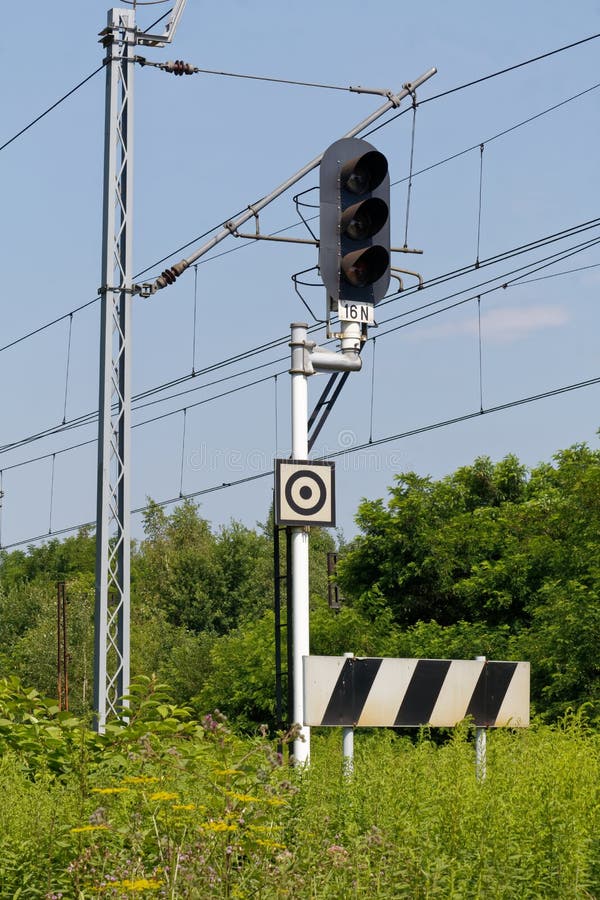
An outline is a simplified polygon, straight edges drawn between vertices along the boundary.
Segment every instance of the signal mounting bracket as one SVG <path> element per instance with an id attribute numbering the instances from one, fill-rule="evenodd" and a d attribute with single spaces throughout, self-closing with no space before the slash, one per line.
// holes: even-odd
<path id="1" fill-rule="evenodd" d="M 255 232 L 249 234 L 240 232 L 232 221 L 225 223 L 225 227 L 229 229 L 231 234 L 235 237 L 244 239 L 257 240 L 263 240 L 288 243 L 305 244 L 319 246 L 319 241 L 316 239 L 306 239 L 283 237 L 275 235 L 267 235 L 260 232 L 259 212 L 255 210 L 252 206 L 248 206 L 255 218 Z"/>

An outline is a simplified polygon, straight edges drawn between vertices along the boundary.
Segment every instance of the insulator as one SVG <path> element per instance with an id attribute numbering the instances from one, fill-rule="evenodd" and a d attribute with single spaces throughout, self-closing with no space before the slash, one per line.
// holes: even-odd
<path id="1" fill-rule="evenodd" d="M 176 60 L 174 61 L 169 61 L 163 66 L 164 70 L 180 76 L 185 74 L 187 75 L 194 74 L 195 70 L 194 66 L 181 60 Z"/>
<path id="2" fill-rule="evenodd" d="M 182 260 L 162 272 L 155 282 L 155 289 L 161 289 L 174 283 L 177 278 L 189 267 L 189 262 L 186 260 Z"/>

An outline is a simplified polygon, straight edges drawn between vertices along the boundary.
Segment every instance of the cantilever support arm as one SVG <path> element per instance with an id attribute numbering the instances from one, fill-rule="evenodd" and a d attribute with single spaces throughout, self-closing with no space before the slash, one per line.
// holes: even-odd
<path id="1" fill-rule="evenodd" d="M 246 210 L 234 219 L 225 223 L 224 227 L 219 231 L 190 256 L 181 260 L 165 271 L 152 283 L 146 283 L 135 286 L 136 292 L 146 297 L 174 282 L 179 275 L 228 236 L 237 232 L 240 227 L 320 164 L 323 154 L 321 153 L 265 197 L 248 206 Z M 434 66 L 412 82 L 405 84 L 399 93 L 391 96 L 388 101 L 342 136 L 348 138 L 354 137 L 391 109 L 398 107 L 407 96 L 413 96 L 416 89 L 436 74 L 437 70 Z"/>

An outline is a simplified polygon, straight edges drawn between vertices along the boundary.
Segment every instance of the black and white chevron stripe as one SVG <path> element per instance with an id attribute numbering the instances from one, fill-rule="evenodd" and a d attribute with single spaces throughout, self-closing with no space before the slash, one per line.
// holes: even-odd
<path id="1" fill-rule="evenodd" d="M 448 660 L 304 656 L 304 688 L 305 724 L 317 726 L 376 726 L 399 727 L 428 725 L 435 726 L 452 726 L 469 716 L 476 726 L 527 726 L 529 722 L 529 663 L 474 660 Z"/>

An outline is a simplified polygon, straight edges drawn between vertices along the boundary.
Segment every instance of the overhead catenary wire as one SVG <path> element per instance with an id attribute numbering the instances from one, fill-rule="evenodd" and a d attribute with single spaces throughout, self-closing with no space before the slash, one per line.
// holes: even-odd
<path id="1" fill-rule="evenodd" d="M 600 88 L 600 81 L 589 87 L 554 104 L 496 133 L 485 139 L 420 169 L 413 173 L 412 177 L 414 178 L 455 160 L 468 153 L 479 149 L 482 143 L 487 145 L 519 129 Z M 392 182 L 391 187 L 400 184 L 408 180 L 407 176 Z"/>
<path id="2" fill-rule="evenodd" d="M 56 101 L 50 106 L 4 143 L 0 145 L 0 152 L 24 134 L 75 93 L 104 68 L 104 61 L 102 64 Z M 168 11 L 145 30 L 148 31 L 165 18 L 169 13 Z M 146 4 L 140 4 L 139 0 L 124 0 L 124 2 L 134 5 L 148 5 Z M 168 2 L 168 0 L 150 0 L 159 3 Z"/>
<path id="3" fill-rule="evenodd" d="M 179 494 L 181 498 L 183 495 L 183 487 L 184 471 L 185 453 L 186 435 L 187 413 L 187 407 L 183 407 L 182 439 L 181 444 L 181 460 L 180 471 Z"/>
<path id="4" fill-rule="evenodd" d="M 437 311 L 431 313 L 418 319 L 412 321 L 398 326 L 392 329 L 388 329 L 386 332 L 382 332 L 379 336 L 383 336 L 392 332 L 398 329 L 414 323 L 418 321 L 422 321 L 424 318 L 428 318 L 432 315 L 435 315 L 448 310 L 454 308 L 459 305 L 461 305 L 473 299 L 473 297 L 468 297 L 454 303 L 450 306 Z M 517 277 L 509 282 L 506 282 L 489 289 L 486 293 L 501 289 L 506 289 L 507 287 L 520 284 L 523 277 L 522 275 L 517 275 Z M 149 422 L 156 421 L 162 418 L 166 418 L 166 415 L 172 415 L 182 410 L 179 409 L 177 410 L 173 410 L 168 413 L 140 423 L 136 423 L 133 427 L 138 427 L 139 425 L 148 424 Z M 559 254 L 561 259 L 574 254 L 581 251 L 581 247 L 577 248 L 569 248 L 568 252 L 563 251 Z M 549 261 L 544 262 L 543 264 L 538 266 L 538 268 L 534 271 L 538 271 L 541 269 L 546 268 L 550 265 L 555 264 L 557 260 L 554 258 L 558 254 L 553 254 Z M 268 380 L 268 379 L 273 376 L 269 376 L 265 379 L 260 379 L 247 385 L 239 386 L 239 389 L 243 389 L 245 387 L 251 387 L 256 383 L 260 383 L 260 381 Z M 209 398 L 203 402 L 209 402 L 214 399 L 219 399 L 222 395 L 216 395 L 215 397 Z M 600 242 L 598 239 L 591 242 L 587 242 L 585 247 L 582 249 L 586 249 L 589 243 L 596 244 Z M 520 271 L 524 268 L 530 268 L 530 266 L 521 267 L 516 271 Z M 55 454 L 47 454 L 44 458 L 48 458 Z M 93 441 L 89 442 L 84 442 L 78 446 L 81 446 L 85 443 L 93 443 Z M 561 275 L 566 273 L 562 272 L 560 273 L 554 273 L 557 275 Z M 409 315 L 416 310 L 412 310 L 407 313 Z M 225 394 L 233 393 L 231 392 L 225 392 Z M 73 449 L 71 448 L 65 448 L 65 453 L 67 449 Z M 500 277 L 506 277 L 506 272 L 505 275 Z M 464 289 L 463 291 L 458 293 L 464 293 Z M 11 467 L 3 467 L 6 468 L 13 468 Z M 284 374 L 282 372 L 277 374 Z M 497 280 L 496 278 L 491 280 Z M 196 405 L 201 405 L 199 404 L 193 404 Z M 580 270 L 578 268 L 576 271 Z"/>
<path id="5" fill-rule="evenodd" d="M 202 68 L 180 60 L 164 62 L 154 62 L 138 56 L 135 60 L 142 65 L 157 68 L 171 74 L 182 75 L 200 74 L 225 77 L 295 86 L 356 93 L 369 93 L 386 94 L 386 90 L 364 88 L 360 86 L 349 86 L 283 78 Z"/>
<path id="6" fill-rule="evenodd" d="M 6 351 L 30 338 L 59 323 L 68 319 L 75 314 L 93 305 L 100 299 L 99 294 L 91 300 L 65 313 L 17 338 L 0 347 L 0 352 Z"/>
<path id="7" fill-rule="evenodd" d="M 552 273 L 547 275 L 529 279 L 524 278 L 519 280 L 512 286 L 517 286 L 521 284 L 526 284 L 553 278 L 565 275 L 600 267 L 600 263 L 597 263 L 589 265 L 571 268 L 557 273 Z"/>
<path id="8" fill-rule="evenodd" d="M 417 436 L 421 434 L 463 423 L 483 416 L 505 411 L 600 384 L 600 376 L 571 383 L 499 404 L 421 426 L 405 431 L 385 436 L 372 441 L 354 445 L 316 457 L 317 460 L 331 460 L 359 452 L 369 451 L 376 447 Z M 230 482 L 223 482 L 185 494 L 158 501 L 153 500 L 153 504 L 163 508 L 181 501 L 193 500 L 199 497 L 246 484 L 269 477 L 273 477 L 274 473 L 271 468 Z M 1 550 L 7 551 L 20 546 L 32 544 L 49 538 L 48 534 L 39 534 L 0 546 Z M 96 521 L 88 521 L 53 531 L 50 536 L 55 537 L 94 527 Z M 144 514 L 147 509 L 146 505 L 131 510 L 132 515 Z"/>
<path id="9" fill-rule="evenodd" d="M 591 86 L 542 110 L 515 124 L 487 138 L 418 170 L 409 175 L 391 182 L 391 188 L 426 173 L 440 166 L 453 161 L 470 152 L 479 149 L 482 143 L 487 145 L 496 140 L 519 129 L 532 122 L 591 92 L 600 88 L 600 81 Z M 232 247 L 206 256 L 195 263 L 196 266 L 202 265 L 219 258 L 242 250 L 249 246 L 253 246 L 258 242 L 251 240 L 247 240 Z M 206 235 L 201 236 L 169 254 L 156 263 L 146 269 L 143 274 L 150 271 L 199 240 Z M 271 232 L 269 236 L 275 236 L 299 227 L 302 223 L 297 222 Z M 318 214 L 304 220 L 304 224 L 319 219 Z M 377 127 L 381 128 L 394 120 L 390 120 Z M 399 115 L 407 113 L 412 107 L 402 111 Z M 373 132 L 369 132 L 364 137 L 368 136 Z"/>
<path id="10" fill-rule="evenodd" d="M 57 317 L 43 324 L 0 347 L 0 353 L 9 349 L 63 321 L 73 315 L 95 304 L 101 299 L 101 295 L 98 294 L 88 301 Z M 136 274 L 134 278 L 139 278 L 148 271 L 160 265 L 168 259 L 174 254 L 180 252 L 193 244 L 207 236 L 220 227 L 222 223 L 219 223 L 206 231 L 167 256 L 155 262 L 150 266 Z"/>
<path id="11" fill-rule="evenodd" d="M 412 179 L 439 166 L 450 162 L 469 152 L 480 148 L 481 143 L 488 144 L 510 133 L 599 88 L 599 82 L 534 114 L 523 120 L 479 142 L 412 173 Z M 256 244 L 254 240 L 248 240 L 231 248 L 214 253 L 198 260 L 194 265 L 201 265 Z M 159 261 L 138 274 L 136 278 L 149 272 L 189 247 L 216 229 L 218 226 L 166 255 Z M 270 233 L 271 237 L 297 228 L 302 223 L 293 223 Z M 392 187 L 407 181 L 410 176 L 406 176 L 391 183 Z M 308 222 L 318 219 L 318 215 L 307 219 Z M 378 127 L 380 128 L 394 120 L 390 119 Z M 406 113 L 411 109 L 407 107 L 399 115 Z M 374 132 L 365 133 L 365 138 Z"/>
<path id="12" fill-rule="evenodd" d="M 192 342 L 192 364 L 191 371 L 192 375 L 195 375 L 196 350 L 197 324 L 197 313 L 198 291 L 198 278 L 197 265 L 194 268 L 194 281 L 193 304 L 193 324 L 192 329 L 193 333 Z"/>
<path id="13" fill-rule="evenodd" d="M 481 141 L 433 163 L 391 183 L 392 187 L 413 179 L 479 148 L 482 143 L 488 145 L 492 142 L 514 131 L 599 88 L 599 82 L 546 108 L 539 112 Z M 94 304 L 102 298 L 97 294 L 93 299 L 59 316 L 0 347 L 0 353 L 15 346 Z M 170 259 L 224 226 L 226 220 L 213 226 L 136 273 L 134 279 L 136 280 L 162 265 Z M 206 256 L 195 263 L 194 267 L 196 275 L 198 266 L 256 244 L 254 240 L 248 240 L 233 247 Z M 302 223 L 297 222 L 270 232 L 270 236 L 276 236 L 298 227 Z M 239 216 L 243 210 L 239 210 L 230 219 Z M 319 216 L 309 217 L 308 221 L 312 221 Z M 408 108 L 402 112 L 409 112 Z"/>
<path id="14" fill-rule="evenodd" d="M 67 346 L 65 380 L 63 411 L 62 425 L 66 423 L 67 404 L 68 396 L 69 374 L 70 367 L 71 345 L 72 333 L 73 315 L 70 313 L 69 320 L 69 324 Z"/>
<path id="15" fill-rule="evenodd" d="M 468 421 L 482 416 L 510 410 L 515 408 L 555 397 L 571 392 L 600 384 L 600 375 L 589 379 L 571 383 L 492 406 L 479 409 L 451 418 L 438 421 L 406 431 L 376 439 L 371 442 L 354 445 L 350 450 L 340 450 L 329 453 L 322 459 L 333 459 L 344 455 L 348 452 L 360 452 L 378 446 L 409 438 L 435 430 Z"/>
<path id="16" fill-rule="evenodd" d="M 5 149 L 60 105 L 82 87 L 104 68 L 104 63 L 103 63 L 87 76 L 74 87 L 49 107 L 36 117 L 18 132 L 9 139 L 0 145 L 0 151 Z"/>
<path id="17" fill-rule="evenodd" d="M 594 40 L 600 38 L 600 33 L 595 33 L 579 40 L 568 44 L 504 68 L 438 93 L 419 101 L 418 106 L 441 99 L 461 91 L 517 70 L 524 67 L 546 59 Z M 365 136 L 371 135 L 404 114 L 407 110 L 402 110 L 369 131 Z"/>
<path id="18" fill-rule="evenodd" d="M 450 311 L 458 307 L 466 304 L 476 299 L 480 302 L 481 294 L 468 296 L 461 299 L 441 309 L 435 310 L 424 315 L 410 320 L 385 331 L 380 333 L 379 338 L 398 330 L 418 323 L 439 314 Z M 268 376 L 264 379 L 259 379 L 244 385 L 240 385 L 237 389 L 219 394 L 213 396 L 191 406 L 201 405 L 204 403 L 208 403 L 235 392 L 262 382 L 269 380 L 269 378 L 274 377 L 276 382 L 278 375 L 283 374 L 285 370 L 272 376 Z M 495 286 L 484 292 L 486 294 L 505 289 L 509 287 L 519 286 L 522 275 L 517 274 L 515 278 Z M 132 427 L 136 428 L 181 412 L 183 408 L 179 407 L 160 416 L 137 423 Z M 30 463 L 49 458 L 54 454 L 48 453 L 12 465 L 3 467 L 5 471 L 13 468 L 17 468 Z M 95 443 L 95 439 L 72 445 L 56 452 L 57 454 L 70 451 L 86 445 Z M 538 266 L 536 270 L 538 271 L 551 265 L 556 264 L 557 260 L 549 260 Z M 412 309 L 403 314 L 409 316 L 419 310 Z M 376 336 L 368 340 L 372 340 L 375 348 Z M 574 252 L 580 252 L 571 250 L 568 255 L 573 255 Z M 483 406 L 483 400 L 481 395 L 481 406 Z M 433 305 L 428 303 L 424 308 Z M 522 267 L 515 271 L 517 272 L 521 271 Z M 227 380 L 229 379 L 219 379 L 219 381 Z M 503 277 L 507 278 L 507 272 Z M 560 275 L 565 273 L 554 273 Z"/>
<path id="19" fill-rule="evenodd" d="M 52 532 L 52 517 L 53 513 L 54 493 L 55 465 L 56 457 L 56 453 L 53 453 L 51 459 L 51 472 L 50 485 L 49 508 L 49 524 L 48 533 L 51 534 Z"/>
<path id="20" fill-rule="evenodd" d="M 22 446 L 27 445 L 35 441 L 61 433 L 86 425 L 93 425 L 97 419 L 97 413 L 91 415 L 85 421 L 75 420 L 63 426 L 58 426 L 45 432 L 37 434 L 14 443 L 0 448 L 0 452 L 4 453 Z M 270 374 L 259 379 L 249 382 L 208 398 L 189 404 L 186 408 L 190 409 L 213 401 L 261 383 L 269 380 L 274 376 Z M 182 407 L 179 407 L 134 424 L 130 427 L 133 429 L 165 419 L 182 411 Z M 96 441 L 94 440 L 78 443 L 78 447 Z M 16 463 L 11 468 L 21 464 Z M 4 466 L 5 471 L 10 466 Z M 44 457 L 37 457 L 34 461 Z"/>
<path id="21" fill-rule="evenodd" d="M 598 32 L 554 49 L 514 64 L 473 80 L 443 91 L 420 102 L 423 103 L 431 102 L 480 84 L 492 79 L 514 71 L 537 62 L 547 59 L 556 55 L 600 38 L 600 32 Z"/>
<path id="22" fill-rule="evenodd" d="M 503 287 L 505 279 L 518 272 L 539 270 L 536 266 L 546 267 L 596 245 L 600 239 L 591 239 L 573 247 L 562 250 L 541 259 L 493 277 L 473 286 L 465 288 L 412 309 L 405 311 L 381 321 L 380 326 L 434 306 L 470 291 L 476 290 L 497 281 L 503 282 L 491 290 L 497 290 Z M 504 261 L 528 251 L 589 230 L 599 224 L 600 220 L 591 220 L 591 224 L 587 222 L 518 247 L 479 263 L 481 269 L 495 261 Z M 1 454 L 38 440 L 86 425 L 91 424 L 97 420 L 97 411 L 91 411 L 63 425 L 57 425 L 0 447 Z M 250 358 L 267 349 L 274 349 L 287 343 L 289 339 L 287 335 L 244 353 L 216 363 L 195 374 L 197 376 L 220 369 L 229 364 Z M 137 401 L 148 397 L 189 380 L 191 376 L 186 375 L 137 394 L 133 399 Z M 462 274 L 474 270 L 474 263 L 462 269 L 457 270 L 448 277 L 434 279 L 430 282 L 425 282 L 424 287 L 436 286 Z M 410 321 L 416 323 L 465 302 L 473 298 L 467 298 L 445 308 Z M 417 288 L 393 295 L 380 303 L 379 308 L 396 299 L 415 293 Z M 379 337 L 391 333 L 406 325 L 401 325 L 379 333 Z M 309 331 L 313 332 L 318 330 L 320 326 L 313 326 Z M 264 365 L 274 364 L 284 358 L 280 358 Z M 166 402 L 172 397 L 165 397 L 159 402 Z"/>
<path id="23" fill-rule="evenodd" d="M 77 428 L 95 424 L 97 420 L 97 411 L 93 411 L 69 421 L 64 425 L 53 426 L 45 431 L 37 433 L 12 444 L 0 447 L 0 453 L 5 453 L 24 445 L 52 436 L 70 431 Z M 132 411 L 136 412 L 141 409 L 174 399 L 194 391 L 207 388 L 277 364 L 283 361 L 288 357 L 279 357 L 264 363 L 223 377 L 210 382 L 206 382 L 195 387 L 169 396 L 135 406 Z M 96 439 L 79 443 L 73 446 L 78 447 L 93 443 Z M 5 469 L 17 467 L 22 463 L 16 463 L 11 466 L 4 466 Z M 46 458 L 47 454 L 42 456 L 32 458 L 32 462 L 42 458 Z M 137 422 L 132 427 L 137 427 Z M 175 411 L 181 411 L 180 407 Z M 202 373 L 196 373 L 197 376 Z"/>
<path id="24" fill-rule="evenodd" d="M 5 472 L 51 458 L 53 454 L 58 455 L 96 444 L 98 439 L 94 437 L 62 448 L 22 460 L 11 464 L 5 465 L 1 471 Z M 246 370 L 240 373 L 236 373 L 196 387 L 191 390 L 209 387 L 278 363 L 285 361 L 288 357 L 283 357 Z M 140 409 L 165 401 L 155 400 L 137 407 L 132 411 L 136 412 Z M 132 429 L 154 422 L 156 418 L 148 421 L 144 420 L 133 424 Z M 243 390 L 246 386 L 250 387 L 259 382 L 254 381 L 247 384 L 239 385 L 238 389 Z M 218 394 L 207 398 L 206 402 L 219 399 L 224 395 Z M 173 399 L 191 392 L 185 391 L 165 399 Z M 271 378 L 277 378 L 282 372 L 267 376 L 264 380 Z M 182 406 L 169 412 L 174 414 L 183 410 Z M 83 424 L 95 424 L 91 420 Z"/>
<path id="25" fill-rule="evenodd" d="M 381 94 L 386 97 L 390 92 L 383 89 L 375 89 L 358 86 L 349 86 L 276 77 L 203 68 L 181 61 L 157 62 L 148 60 L 143 57 L 137 57 L 137 61 L 142 65 L 157 68 L 167 72 L 181 75 L 201 74 L 279 84 L 348 92 Z M 546 59 L 594 40 L 600 37 L 600 32 L 547 52 L 461 84 L 420 101 L 421 104 L 437 100 L 532 64 Z M 384 126 L 380 125 L 373 129 L 371 133 Z"/>
<path id="26" fill-rule="evenodd" d="M 507 280 L 500 278 L 501 283 L 482 291 L 481 287 L 498 279 L 494 278 L 475 286 L 472 290 L 479 290 L 479 294 L 473 294 L 457 301 L 449 306 L 444 307 L 440 310 L 434 310 L 416 319 L 412 319 L 408 322 L 400 324 L 379 333 L 379 337 L 393 333 L 401 329 L 467 303 L 479 295 L 481 296 L 513 286 L 513 281 L 517 281 L 520 276 L 516 278 Z M 546 259 L 532 271 L 540 271 L 578 253 L 596 246 L 600 246 L 600 238 L 596 238 L 580 247 L 572 248 L 560 255 L 554 254 Z M 410 310 L 389 318 L 381 323 L 383 325 L 395 320 L 409 316 L 418 310 Z M 445 298 L 444 301 L 465 293 L 470 289 L 464 289 Z M 443 301 L 434 301 L 419 309 L 425 309 Z M 507 274 L 513 274 L 529 267 L 520 267 Z"/>
<path id="27" fill-rule="evenodd" d="M 478 269 L 482 269 L 562 240 L 568 237 L 573 237 L 600 226 L 600 219 L 592 219 L 578 226 L 548 235 L 542 238 L 518 246 L 508 251 L 493 255 L 480 261 Z M 417 286 L 408 288 L 401 292 L 396 292 L 388 296 L 378 304 L 378 308 L 385 306 L 401 297 L 405 298 L 415 293 L 446 283 L 464 275 L 475 272 L 476 268 L 474 263 L 470 263 L 462 267 L 424 281 L 421 287 Z"/>
<path id="28" fill-rule="evenodd" d="M 480 263 L 480 250 L 481 228 L 482 206 L 483 175 L 484 143 L 480 143 L 479 173 L 478 209 L 477 216 L 476 258 L 475 267 L 479 269 Z"/>
<path id="29" fill-rule="evenodd" d="M 511 68 L 516 68 L 519 66 L 514 66 L 516 67 L 510 67 L 510 69 L 504 70 L 502 71 L 509 71 L 513 69 Z M 545 58 L 546 55 L 552 55 L 550 54 L 545 54 L 544 57 L 539 57 L 535 59 L 541 58 Z M 551 276 L 543 276 L 546 277 L 553 277 Z M 470 84 L 476 83 L 478 82 L 473 82 Z M 567 45 L 570 46 L 576 46 L 574 45 Z M 559 48 L 562 49 L 568 49 L 566 48 Z M 559 52 L 558 50 L 556 51 L 552 51 L 555 52 Z M 487 77 L 491 77 L 493 76 L 489 76 Z M 429 99 L 433 99 L 435 98 L 431 98 Z M 458 89 L 457 87 L 456 91 Z M 499 74 L 501 73 L 496 73 Z M 439 95 L 442 96 L 444 95 Z M 595 35 L 594 37 L 596 37 Z M 589 39 L 591 39 L 590 37 Z M 579 41 L 578 43 L 580 43 Z M 451 93 L 450 91 L 449 93 Z M 583 266 L 582 268 L 584 268 Z M 532 280 L 534 280 L 533 278 Z"/>
<path id="30" fill-rule="evenodd" d="M 404 248 L 408 248 L 408 235 L 409 223 L 410 205 L 412 190 L 412 182 L 414 155 L 417 107 L 414 96 L 412 109 L 413 115 L 411 133 L 411 138 L 408 181 L 406 204 L 404 239 Z"/>

